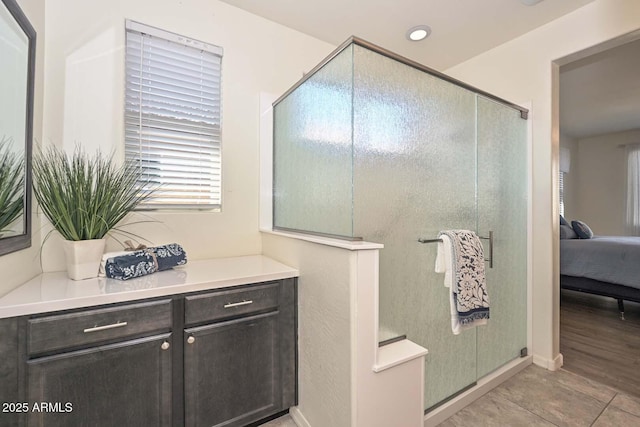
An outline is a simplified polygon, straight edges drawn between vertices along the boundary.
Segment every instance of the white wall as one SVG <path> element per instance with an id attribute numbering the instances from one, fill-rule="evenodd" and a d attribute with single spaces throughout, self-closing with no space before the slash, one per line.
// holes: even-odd
<path id="1" fill-rule="evenodd" d="M 534 139 L 533 166 L 533 268 L 533 351 L 535 363 L 556 369 L 561 362 L 559 351 L 558 223 L 557 196 L 556 185 L 559 137 L 557 109 L 558 90 L 552 84 L 552 76 L 558 73 L 553 61 L 640 28 L 640 2 L 636 0 L 597 0 L 544 26 L 447 70 L 448 74 L 509 100 L 521 103 L 531 100 Z"/>
<path id="2" fill-rule="evenodd" d="M 94 2 L 79 0 L 46 0 L 46 83 L 43 138 L 45 142 L 72 149 L 78 143 L 91 151 L 99 147 L 104 153 L 113 150 L 121 154 L 123 145 L 124 45 L 124 22 L 127 18 L 224 47 L 222 86 L 223 106 L 223 206 L 221 212 L 156 212 L 149 215 L 161 223 L 149 223 L 128 228 L 157 244 L 176 242 L 183 244 L 191 259 L 261 253 L 261 241 L 258 229 L 258 103 L 260 92 L 283 93 L 335 47 L 215 0 L 121 0 Z M 43 262 L 45 271 L 63 270 L 65 262 L 56 233 L 44 245 Z M 115 241 L 109 241 L 108 249 L 117 247 Z M 137 215 L 133 220 L 145 219 Z"/>
<path id="3" fill-rule="evenodd" d="M 608 134 L 579 139 L 577 156 L 579 164 L 577 171 L 577 182 L 575 188 L 577 196 L 577 209 L 570 219 L 578 219 L 586 222 L 596 235 L 625 235 L 627 167 L 627 158 L 625 149 L 621 145 L 636 143 L 640 143 L 640 130 L 631 131 Z"/>
<path id="4" fill-rule="evenodd" d="M 32 244 L 30 248 L 6 255 L 0 257 L 0 296 L 5 294 L 17 286 L 40 273 L 38 258 L 40 243 L 40 224 L 34 214 L 32 226 Z M 42 137 L 43 86 L 44 66 L 44 43 L 43 35 L 45 31 L 45 10 L 44 0 L 18 0 L 19 5 L 36 31 L 37 35 L 35 88 L 34 97 L 34 140 L 39 141 Z M 31 210 L 35 211 L 35 207 Z"/>
<path id="5" fill-rule="evenodd" d="M 352 332 L 352 303 L 351 284 L 356 257 L 356 252 L 268 234 L 263 235 L 263 254 L 298 269 L 300 273 L 298 292 L 299 404 L 297 410 L 312 427 L 323 426 L 342 427 L 351 426 L 355 415 L 352 409 L 352 351 L 355 344 Z"/>
<path id="6" fill-rule="evenodd" d="M 330 239 L 307 237 L 303 240 L 286 236 L 263 233 L 264 254 L 298 269 L 300 273 L 298 285 L 299 356 L 299 404 L 291 410 L 292 416 L 301 427 L 329 426 L 334 427 L 386 427 L 391 426 L 422 427 L 424 423 L 424 357 L 426 350 L 407 339 L 379 348 L 378 323 L 379 245 L 363 242 L 351 244 Z"/>

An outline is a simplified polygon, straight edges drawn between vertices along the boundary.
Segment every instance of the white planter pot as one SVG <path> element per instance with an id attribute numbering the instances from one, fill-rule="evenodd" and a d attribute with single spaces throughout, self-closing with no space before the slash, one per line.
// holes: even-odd
<path id="1" fill-rule="evenodd" d="M 66 239 L 63 243 L 66 258 L 67 270 L 68 276 L 73 280 L 80 280 L 97 277 L 101 260 L 105 247 L 106 239 L 94 239 L 92 240 L 70 241 Z"/>

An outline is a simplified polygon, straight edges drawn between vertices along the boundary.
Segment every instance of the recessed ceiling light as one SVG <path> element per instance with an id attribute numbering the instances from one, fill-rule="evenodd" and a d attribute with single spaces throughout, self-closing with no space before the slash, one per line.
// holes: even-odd
<path id="1" fill-rule="evenodd" d="M 528 6 L 532 6 L 542 1 L 543 0 L 520 0 L 523 4 Z"/>
<path id="2" fill-rule="evenodd" d="M 411 28 L 407 31 L 406 36 L 408 40 L 415 41 L 419 41 L 424 39 L 428 37 L 431 33 L 431 28 L 426 25 L 420 25 Z"/>

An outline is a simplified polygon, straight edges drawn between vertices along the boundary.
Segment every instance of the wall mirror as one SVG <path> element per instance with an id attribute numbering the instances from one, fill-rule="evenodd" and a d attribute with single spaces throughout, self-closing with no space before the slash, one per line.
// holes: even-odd
<path id="1" fill-rule="evenodd" d="M 31 160 L 33 129 L 33 100 L 35 61 L 35 31 L 15 0 L 1 0 L 0 9 L 0 56 L 1 60 L 0 73 L 0 256 L 31 246 Z"/>

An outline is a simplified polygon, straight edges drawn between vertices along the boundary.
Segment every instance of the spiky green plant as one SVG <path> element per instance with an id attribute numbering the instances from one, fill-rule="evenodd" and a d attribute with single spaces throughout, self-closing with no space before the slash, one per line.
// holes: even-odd
<path id="1" fill-rule="evenodd" d="M 12 139 L 3 137 L 0 141 L 0 234 L 9 231 L 9 226 L 23 213 L 24 177 L 24 165 L 23 158 L 12 152 L 10 147 Z"/>
<path id="2" fill-rule="evenodd" d="M 61 149 L 51 147 L 47 150 L 35 153 L 33 160 L 33 190 L 40 207 L 47 218 L 53 226 L 65 239 L 74 241 L 96 239 L 101 239 L 132 211 L 152 194 L 155 188 L 148 186 L 139 186 L 139 180 L 144 172 L 135 164 L 129 163 L 119 166 L 115 163 L 112 156 L 105 156 L 98 151 L 94 156 L 89 156 L 78 147 L 70 157 Z"/>

